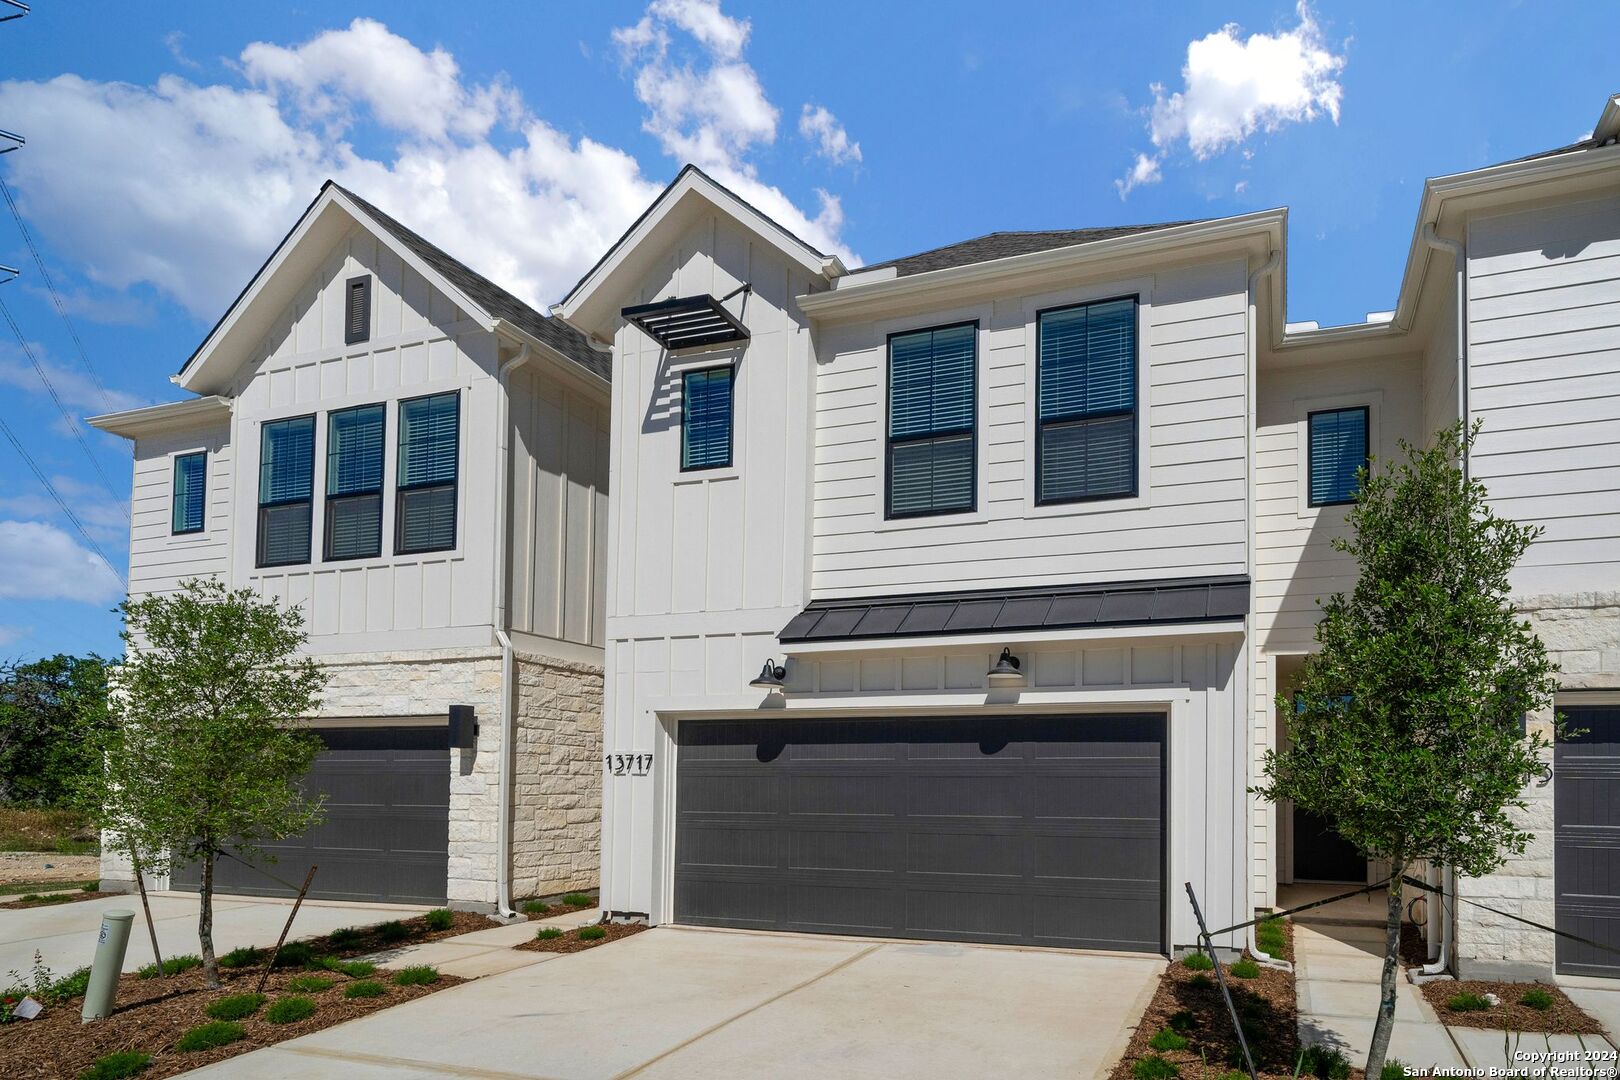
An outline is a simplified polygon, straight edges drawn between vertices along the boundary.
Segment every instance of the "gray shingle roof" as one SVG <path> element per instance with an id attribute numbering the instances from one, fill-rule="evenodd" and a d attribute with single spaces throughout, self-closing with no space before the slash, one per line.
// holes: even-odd
<path id="1" fill-rule="evenodd" d="M 858 272 L 893 266 L 901 277 L 1008 257 L 1067 247 L 1194 223 L 1199 219 L 1185 221 L 1068 230 L 995 232 L 972 239 L 859 268 Z"/>
<path id="2" fill-rule="evenodd" d="M 545 316 L 502 288 L 465 265 L 348 189 L 331 183 L 372 219 L 493 317 L 506 321 L 551 347 L 592 374 L 611 382 L 611 356 L 592 348 L 584 336 L 559 320 Z"/>

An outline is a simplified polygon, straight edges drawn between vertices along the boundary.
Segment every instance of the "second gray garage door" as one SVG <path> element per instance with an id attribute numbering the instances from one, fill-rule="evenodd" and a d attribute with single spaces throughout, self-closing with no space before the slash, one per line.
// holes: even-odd
<path id="1" fill-rule="evenodd" d="M 678 731 L 675 921 L 701 925 L 1154 952 L 1164 950 L 1164 719 L 1160 715 L 1043 718 L 984 717 L 927 719 L 682 721 Z"/>
<path id="2" fill-rule="evenodd" d="M 1554 769 L 1556 922 L 1559 929 L 1589 940 L 1620 948 L 1620 705 L 1561 706 L 1569 729 L 1580 733 L 1556 743 Z M 1566 938 L 1556 939 L 1557 971 L 1567 974 L 1620 978 L 1620 954 Z"/>

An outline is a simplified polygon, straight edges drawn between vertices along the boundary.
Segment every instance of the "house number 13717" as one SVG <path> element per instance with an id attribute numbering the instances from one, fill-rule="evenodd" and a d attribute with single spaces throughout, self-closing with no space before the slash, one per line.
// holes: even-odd
<path id="1" fill-rule="evenodd" d="M 610 753 L 605 756 L 608 772 L 614 776 L 645 776 L 649 774 L 653 755 L 649 753 Z"/>

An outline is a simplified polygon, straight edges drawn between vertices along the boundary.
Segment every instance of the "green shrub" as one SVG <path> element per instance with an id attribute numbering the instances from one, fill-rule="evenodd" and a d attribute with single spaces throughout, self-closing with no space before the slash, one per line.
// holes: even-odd
<path id="1" fill-rule="evenodd" d="M 580 928 L 577 933 L 579 940 L 600 940 L 605 938 L 607 932 L 605 927 L 597 925 Z"/>
<path id="2" fill-rule="evenodd" d="M 454 921 L 453 912 L 447 908 L 429 910 L 424 916 L 424 920 L 429 930 L 434 931 L 441 931 L 450 929 Z"/>
<path id="3" fill-rule="evenodd" d="M 105 1055 L 97 1059 L 93 1065 L 78 1074 L 78 1080 L 122 1080 L 135 1075 L 150 1064 L 152 1058 L 149 1054 L 137 1051 L 122 1051 Z"/>
<path id="4" fill-rule="evenodd" d="M 1448 998 L 1445 1005 L 1453 1011 L 1464 1012 L 1484 1011 L 1490 1008 L 1489 1002 L 1481 995 L 1470 992 L 1462 992 Z"/>
<path id="5" fill-rule="evenodd" d="M 344 989 L 343 996 L 348 999 L 373 998 L 383 996 L 386 992 L 386 987 L 382 984 L 374 981 L 365 980 L 352 983 Z"/>
<path id="6" fill-rule="evenodd" d="M 1302 1050 L 1300 1074 L 1316 1077 L 1320 1080 L 1349 1080 L 1351 1067 L 1348 1059 L 1341 1051 L 1321 1045 L 1312 1045 Z"/>
<path id="7" fill-rule="evenodd" d="M 1256 941 L 1260 948 L 1269 954 L 1278 954 L 1286 949 L 1286 938 L 1280 919 L 1272 918 L 1259 923 L 1256 928 Z"/>
<path id="8" fill-rule="evenodd" d="M 532 899 L 524 902 L 521 907 L 522 911 L 527 914 L 545 914 L 550 910 L 551 905 L 544 901 L 536 899 Z"/>
<path id="9" fill-rule="evenodd" d="M 542 927 L 537 931 L 535 936 L 537 940 L 553 940 L 562 936 L 564 931 L 556 927 Z"/>
<path id="10" fill-rule="evenodd" d="M 595 898 L 587 894 L 575 892 L 564 895 L 561 900 L 562 904 L 569 906 L 591 906 L 595 904 Z"/>
<path id="11" fill-rule="evenodd" d="M 1135 1061 L 1131 1068 L 1131 1073 L 1135 1080 L 1168 1080 L 1179 1075 L 1179 1066 L 1156 1054 L 1149 1054 Z"/>
<path id="12" fill-rule="evenodd" d="M 304 942 L 290 942 L 282 946 L 274 961 L 274 967 L 278 968 L 293 967 L 303 967 L 309 964 L 313 957 L 313 951 L 310 945 Z"/>
<path id="13" fill-rule="evenodd" d="M 201 966 L 202 962 L 200 957 L 188 954 L 169 958 L 163 961 L 163 975 L 174 975 Z M 157 963 L 151 963 L 137 970 L 137 977 L 143 979 L 157 978 L 159 974 Z"/>
<path id="14" fill-rule="evenodd" d="M 99 891 L 99 881 L 89 881 L 80 886 L 80 891 L 84 893 L 94 893 Z M 108 1055 L 109 1058 L 117 1055 Z M 103 1060 L 98 1058 L 98 1065 L 100 1060 Z"/>
<path id="15" fill-rule="evenodd" d="M 393 977 L 393 982 L 398 986 L 429 985 L 439 980 L 439 974 L 436 968 L 428 965 L 418 965 L 400 969 Z"/>
<path id="16" fill-rule="evenodd" d="M 265 1013 L 265 1019 L 272 1024 L 286 1024 L 298 1022 L 314 1014 L 316 1007 L 315 1001 L 307 997 L 294 995 L 280 999 L 269 1006 Z"/>
<path id="17" fill-rule="evenodd" d="M 1202 989 L 1213 986 L 1213 981 L 1208 975 L 1201 973 L 1197 973 L 1187 979 L 1186 986 Z"/>
<path id="18" fill-rule="evenodd" d="M 336 980 L 324 975 L 302 975 L 289 980 L 285 989 L 298 993 L 319 993 L 325 991 L 335 984 Z"/>
<path id="19" fill-rule="evenodd" d="M 328 944 L 334 948 L 346 948 L 356 945 L 363 937 L 362 932 L 352 927 L 344 927 L 332 931 L 328 936 Z"/>
<path id="20" fill-rule="evenodd" d="M 1555 999 L 1551 993 L 1540 987 L 1534 987 L 1524 992 L 1519 999 L 1520 1004 L 1540 1011 L 1550 1008 L 1554 1003 Z"/>
<path id="21" fill-rule="evenodd" d="M 1248 1080 L 1248 1074 L 1241 1070 L 1233 1069 L 1218 1075 L 1217 1080 Z"/>
<path id="22" fill-rule="evenodd" d="M 358 960 L 346 960 L 333 956 L 324 956 L 314 961 L 314 966 L 354 978 L 363 978 L 374 974 L 376 967 L 374 963 Z"/>
<path id="23" fill-rule="evenodd" d="M 232 950 L 217 958 L 220 967 L 230 969 L 249 967 L 259 963 L 265 957 L 262 950 L 250 947 L 240 947 Z"/>
<path id="24" fill-rule="evenodd" d="M 1207 955 L 1201 952 L 1188 953 L 1181 962 L 1187 969 L 1195 971 L 1207 971 L 1213 969 L 1213 964 Z"/>
<path id="25" fill-rule="evenodd" d="M 1185 1049 L 1189 1043 L 1186 1038 L 1172 1030 L 1167 1028 L 1161 1030 L 1153 1036 L 1148 1044 L 1154 1051 L 1177 1051 Z"/>
<path id="26" fill-rule="evenodd" d="M 211 1002 L 205 1009 L 206 1015 L 215 1020 L 230 1021 L 241 1020 L 257 1012 L 266 1000 L 266 995 L 259 993 L 241 993 L 226 996 Z"/>
<path id="27" fill-rule="evenodd" d="M 1196 1026 L 1196 1019 L 1190 1011 L 1182 1010 L 1171 1015 L 1168 1021 L 1170 1028 L 1177 1032 L 1186 1032 Z"/>
<path id="28" fill-rule="evenodd" d="M 1254 979 L 1259 977 L 1260 969 L 1257 963 L 1248 959 L 1243 959 L 1230 964 L 1229 971 L 1234 977 L 1245 979 Z"/>
<path id="29" fill-rule="evenodd" d="M 1407 1075 L 1406 1071 L 1407 1067 L 1404 1063 L 1396 1059 L 1387 1059 L 1380 1072 L 1380 1080 L 1406 1080 Z"/>
<path id="30" fill-rule="evenodd" d="M 83 997 L 87 989 L 90 976 L 90 967 L 83 967 L 65 976 L 54 983 L 51 988 L 51 997 L 57 1001 L 65 1001 L 70 999 Z"/>
<path id="31" fill-rule="evenodd" d="M 223 1021 L 212 1021 L 193 1028 L 183 1034 L 175 1044 L 175 1049 L 182 1052 L 195 1052 L 204 1051 L 227 1045 L 245 1037 L 245 1029 L 238 1023 Z"/>
<path id="32" fill-rule="evenodd" d="M 376 936 L 385 943 L 393 943 L 405 940 L 411 936 L 411 931 L 402 921 L 392 920 L 378 925 L 375 929 Z"/>

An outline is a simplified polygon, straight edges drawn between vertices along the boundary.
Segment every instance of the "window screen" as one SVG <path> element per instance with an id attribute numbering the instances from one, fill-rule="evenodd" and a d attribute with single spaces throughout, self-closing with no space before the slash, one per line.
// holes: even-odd
<path id="1" fill-rule="evenodd" d="M 730 466 L 732 459 L 733 402 L 734 369 L 728 366 L 685 372 L 682 381 L 682 470 L 694 470 Z"/>
<path id="2" fill-rule="evenodd" d="M 206 452 L 200 451 L 175 456 L 173 466 L 172 510 L 171 531 L 175 534 L 199 532 L 204 528 L 206 493 Z"/>
<path id="3" fill-rule="evenodd" d="M 1357 472 L 1368 463 L 1369 410 L 1364 406 L 1308 413 L 1308 460 L 1309 506 L 1335 505 L 1353 502 L 1359 486 Z"/>
<path id="4" fill-rule="evenodd" d="M 1086 304 L 1040 313 L 1038 331 L 1038 428 L 1036 436 L 1037 503 L 1056 503 L 1135 495 L 1137 488 L 1137 300 L 1133 297 Z"/>
<path id="5" fill-rule="evenodd" d="M 371 276 L 348 279 L 346 286 L 345 344 L 361 343 L 369 340 L 370 324 L 370 298 Z"/>
<path id="6" fill-rule="evenodd" d="M 314 416 L 263 423 L 261 429 L 257 563 L 260 567 L 309 562 L 311 553 L 311 510 L 314 456 Z"/>
<path id="7" fill-rule="evenodd" d="M 331 412 L 328 417 L 325 540 L 325 559 L 332 560 L 375 557 L 381 554 L 381 533 L 385 408 L 381 403 Z"/>
<path id="8" fill-rule="evenodd" d="M 887 516 L 891 518 L 973 510 L 975 503 L 976 322 L 891 335 L 888 344 L 889 393 L 887 464 Z"/>
<path id="9" fill-rule="evenodd" d="M 456 543 L 456 517 L 459 443 L 459 395 L 454 392 L 402 401 L 399 406 L 399 460 L 398 464 L 395 551 L 402 554 L 453 549 Z"/>

